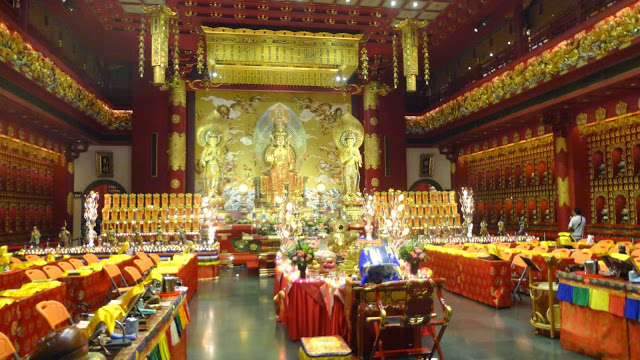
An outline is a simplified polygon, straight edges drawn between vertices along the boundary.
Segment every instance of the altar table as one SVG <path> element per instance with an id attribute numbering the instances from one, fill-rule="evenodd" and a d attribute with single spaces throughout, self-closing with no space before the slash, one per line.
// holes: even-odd
<path id="1" fill-rule="evenodd" d="M 46 321 L 35 309 L 35 305 L 42 301 L 49 300 L 54 300 L 65 304 L 66 287 L 64 283 L 58 287 L 41 291 L 29 297 L 17 299 L 13 303 L 0 308 L 0 331 L 6 335 L 14 346 L 21 357 L 25 356 L 35 349 L 38 341 L 50 331 L 50 328 Z"/>
<path id="2" fill-rule="evenodd" d="M 434 277 L 446 279 L 445 289 L 496 308 L 510 307 L 512 303 L 511 294 L 513 287 L 511 276 L 510 262 L 501 260 L 487 260 L 432 250 L 426 249 L 427 260 L 422 264 L 432 269 Z"/>
<path id="3" fill-rule="evenodd" d="M 89 311 L 95 311 L 99 308 L 107 303 L 110 299 L 111 290 L 113 286 L 109 277 L 104 271 L 95 271 L 89 274 L 81 276 L 68 276 L 62 277 L 58 280 L 65 283 L 67 287 L 66 307 L 69 312 L 75 311 L 79 303 L 87 303 L 90 307 Z"/>
<path id="4" fill-rule="evenodd" d="M 561 316 L 562 320 L 561 341 L 563 348 L 576 352 L 603 359 L 640 359 L 640 286 L 631 284 L 618 278 L 595 278 L 576 273 L 559 272 L 558 277 L 560 282 L 557 296 L 561 306 Z"/>
<path id="5" fill-rule="evenodd" d="M 277 321 L 281 322 L 287 327 L 291 340 L 298 340 L 302 337 L 308 337 L 332 335 L 338 335 L 346 337 L 346 323 L 344 313 L 344 289 L 331 287 L 321 278 L 298 279 L 291 281 L 285 280 L 281 272 L 276 271 L 274 287 L 274 292 L 277 309 Z"/>
<path id="6" fill-rule="evenodd" d="M 154 358 L 165 360 L 172 359 L 186 359 L 186 341 L 187 331 L 186 326 L 190 320 L 190 316 L 188 308 L 187 293 L 183 292 L 175 297 L 161 299 L 168 302 L 172 305 L 161 309 L 147 320 L 147 326 L 150 330 L 146 332 L 140 332 L 137 339 L 133 341 L 131 346 L 121 349 L 113 359 L 116 360 L 131 360 L 146 359 L 148 355 Z"/>

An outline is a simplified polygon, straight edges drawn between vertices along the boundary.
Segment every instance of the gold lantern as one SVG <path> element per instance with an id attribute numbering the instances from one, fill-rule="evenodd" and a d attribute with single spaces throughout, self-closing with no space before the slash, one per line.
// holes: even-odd
<path id="1" fill-rule="evenodd" d="M 418 50 L 419 46 L 418 29 L 425 26 L 427 22 L 408 19 L 394 26 L 396 29 L 401 30 L 402 36 L 403 60 L 404 73 L 406 80 L 406 88 L 407 92 L 415 92 L 417 87 L 417 82 L 416 78 L 419 73 L 419 69 Z"/>
<path id="2" fill-rule="evenodd" d="M 161 5 L 144 7 L 144 11 L 150 15 L 150 27 L 149 31 L 151 34 L 151 63 L 153 70 L 153 84 L 158 85 L 164 85 L 166 69 L 168 65 L 169 39 L 169 19 L 177 14 L 166 6 Z"/>

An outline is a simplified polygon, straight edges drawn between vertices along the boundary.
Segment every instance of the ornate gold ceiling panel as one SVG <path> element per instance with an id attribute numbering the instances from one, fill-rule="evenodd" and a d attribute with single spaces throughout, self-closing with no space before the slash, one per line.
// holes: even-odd
<path id="1" fill-rule="evenodd" d="M 279 31 L 219 28 L 213 28 L 202 26 L 206 38 L 209 75 L 212 82 L 227 84 L 326 87 L 334 88 L 341 85 L 357 69 L 359 62 L 358 44 L 363 35 Z"/>

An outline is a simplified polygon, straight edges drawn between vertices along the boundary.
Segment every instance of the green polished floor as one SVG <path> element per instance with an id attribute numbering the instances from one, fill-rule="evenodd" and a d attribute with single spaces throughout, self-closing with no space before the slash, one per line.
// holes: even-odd
<path id="1" fill-rule="evenodd" d="M 299 343 L 289 340 L 286 328 L 275 321 L 273 301 L 273 278 L 259 278 L 255 275 L 249 275 L 244 268 L 223 268 L 219 281 L 201 281 L 196 295 L 190 304 L 192 321 L 188 328 L 188 360 L 242 360 L 246 359 L 275 360 L 297 360 Z M 454 309 L 452 321 L 444 336 L 442 345 L 445 357 L 449 360 L 484 359 L 538 359 L 559 360 L 588 359 L 588 357 L 562 349 L 559 340 L 534 335 L 529 320 L 531 306 L 528 298 L 509 309 L 495 310 L 485 305 L 445 292 L 445 299 Z"/>

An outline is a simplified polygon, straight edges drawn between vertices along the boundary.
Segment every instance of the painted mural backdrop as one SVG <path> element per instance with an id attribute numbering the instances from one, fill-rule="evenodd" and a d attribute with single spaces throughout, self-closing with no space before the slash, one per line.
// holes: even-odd
<path id="1" fill-rule="evenodd" d="M 259 157 L 260 152 L 267 144 L 257 142 L 265 136 L 255 136 L 256 126 L 261 127 L 259 120 L 267 118 L 270 110 L 278 103 L 284 104 L 288 109 L 292 122 L 302 126 L 305 139 L 292 139 L 292 144 L 306 142 L 305 151 L 300 155 L 296 153 L 298 174 L 307 178 L 305 196 L 312 204 L 318 198 L 315 190 L 318 183 L 325 183 L 327 190 L 328 200 L 335 204 L 340 193 L 341 181 L 341 170 L 338 151 L 332 139 L 333 127 L 344 114 L 351 111 L 350 98 L 339 94 L 297 93 L 267 93 L 236 91 L 197 91 L 196 96 L 196 130 L 205 123 L 208 116 L 215 108 L 226 121 L 230 130 L 230 139 L 227 146 L 228 150 L 224 168 L 223 193 L 228 199 L 225 209 L 239 209 L 240 196 L 237 191 L 239 185 L 244 182 L 251 187 L 248 197 L 248 207 L 252 209 L 254 196 L 253 179 L 266 174 L 267 170 Z M 195 192 L 202 192 L 204 182 L 202 174 L 195 173 Z M 196 143 L 195 155 L 198 160 L 203 147 Z"/>

